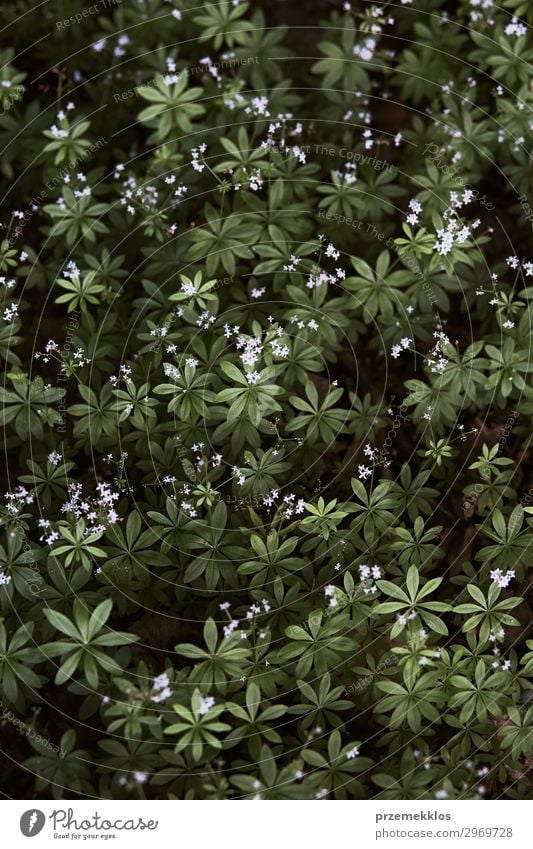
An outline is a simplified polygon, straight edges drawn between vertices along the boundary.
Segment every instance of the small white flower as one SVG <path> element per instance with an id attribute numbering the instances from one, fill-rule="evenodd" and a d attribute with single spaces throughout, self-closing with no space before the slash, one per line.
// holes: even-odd
<path id="1" fill-rule="evenodd" d="M 493 581 L 501 588 L 506 588 L 509 584 L 511 580 L 515 577 L 515 570 L 509 570 L 504 574 L 501 569 L 496 569 L 491 571 L 490 576 Z"/>
<path id="2" fill-rule="evenodd" d="M 257 288 L 252 288 L 251 293 L 251 297 L 255 299 L 259 298 L 266 293 L 267 289 L 264 287 L 259 288 L 255 287 Z"/>
<path id="3" fill-rule="evenodd" d="M 153 688 L 158 690 L 163 689 L 168 686 L 170 682 L 169 677 L 167 673 L 163 673 L 153 679 Z"/>
<path id="4" fill-rule="evenodd" d="M 203 715 L 207 714 L 210 709 L 214 706 L 215 702 L 215 698 L 212 696 L 201 697 L 201 703 L 198 709 L 198 714 Z"/>
<path id="5" fill-rule="evenodd" d="M 12 321 L 18 317 L 18 304 L 12 303 L 10 307 L 6 307 L 4 311 L 3 316 L 4 321 Z"/>

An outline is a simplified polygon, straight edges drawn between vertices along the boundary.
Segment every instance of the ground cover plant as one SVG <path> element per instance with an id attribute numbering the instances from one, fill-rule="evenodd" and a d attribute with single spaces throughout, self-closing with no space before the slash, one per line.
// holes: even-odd
<path id="1" fill-rule="evenodd" d="M 5 466 L 0 514 L 0 717 L 3 795 L 16 798 L 219 799 L 524 799 L 532 796 L 533 728 L 530 565 L 533 551 L 531 293 L 533 275 L 531 133 L 532 6 L 520 0 L 361 2 L 193 2 L 145 0 L 58 3 L 4 3 L 0 77 L 2 209 L 0 234 L 1 404 Z"/>

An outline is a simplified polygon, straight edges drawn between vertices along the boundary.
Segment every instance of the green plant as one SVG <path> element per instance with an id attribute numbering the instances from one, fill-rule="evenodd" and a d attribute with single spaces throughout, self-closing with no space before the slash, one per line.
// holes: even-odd
<path id="1" fill-rule="evenodd" d="M 5 738 L 1 792 L 40 804 L 40 799 L 408 800 L 531 799 L 533 642 L 527 639 L 531 616 L 533 366 L 531 352 L 533 173 L 530 166 L 532 10 L 523 0 L 469 3 L 276 3 L 221 0 L 193 5 L 177 0 L 131 0 L 101 9 L 15 0 L 2 6 L 9 49 L 0 51 L 0 168 L 4 182 L 0 242 L 0 409 L 5 464 L 0 514 L 0 719 Z"/>

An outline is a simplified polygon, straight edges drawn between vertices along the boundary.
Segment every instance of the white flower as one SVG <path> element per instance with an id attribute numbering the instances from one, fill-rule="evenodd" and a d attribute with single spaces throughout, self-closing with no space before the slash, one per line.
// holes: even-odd
<path id="1" fill-rule="evenodd" d="M 434 248 L 438 254 L 444 256 L 448 254 L 452 250 L 453 244 L 453 233 L 440 228 L 437 232 L 438 239 L 434 246 Z"/>
<path id="2" fill-rule="evenodd" d="M 163 689 L 168 686 L 170 682 L 169 677 L 167 673 L 163 673 L 153 679 L 153 688 L 157 690 Z"/>
<path id="3" fill-rule="evenodd" d="M 490 576 L 493 581 L 501 588 L 506 588 L 509 584 L 511 580 L 515 577 L 515 570 L 509 570 L 504 574 L 501 569 L 496 569 L 491 571 Z"/>
<path id="4" fill-rule="evenodd" d="M 198 709 L 198 714 L 203 715 L 207 714 L 210 709 L 214 706 L 215 702 L 215 698 L 212 696 L 201 697 L 201 703 Z"/>
<path id="5" fill-rule="evenodd" d="M 266 293 L 267 290 L 265 286 L 261 288 L 252 288 L 251 293 L 251 297 L 255 299 L 259 298 Z"/>
<path id="6" fill-rule="evenodd" d="M 225 637 L 229 637 L 233 632 L 239 625 L 239 620 L 231 620 L 228 625 L 227 625 L 223 628 L 223 632 Z"/>
<path id="7" fill-rule="evenodd" d="M 252 113 L 254 116 L 263 115 L 269 118 L 270 114 L 267 108 L 269 103 L 268 98 L 264 96 L 253 97 L 250 106 L 246 107 L 244 111 L 248 114 Z"/>
<path id="8" fill-rule="evenodd" d="M 527 34 L 527 27 L 514 16 L 513 16 L 510 23 L 506 25 L 504 31 L 506 35 L 514 35 L 518 37 Z"/>
<path id="9" fill-rule="evenodd" d="M 166 687 L 161 690 L 156 692 L 151 698 L 151 701 L 155 703 L 159 703 L 164 701 L 172 695 L 172 690 L 168 687 Z"/>
<path id="10" fill-rule="evenodd" d="M 59 463 L 62 459 L 62 455 L 56 451 L 52 451 L 48 456 L 48 460 L 51 464 L 55 466 L 59 464 Z"/>
<path id="11" fill-rule="evenodd" d="M 10 307 L 6 307 L 3 314 L 3 319 L 10 322 L 14 320 L 14 319 L 18 317 L 18 304 L 12 303 Z"/>

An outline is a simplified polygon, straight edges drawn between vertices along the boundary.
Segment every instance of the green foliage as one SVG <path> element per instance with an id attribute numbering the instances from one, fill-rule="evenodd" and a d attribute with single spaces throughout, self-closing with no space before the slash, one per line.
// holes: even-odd
<path id="1" fill-rule="evenodd" d="M 0 245 L 0 358 L 5 365 L 0 405 L 5 467 L 0 520 L 0 721 L 5 734 L 4 795 L 38 799 L 470 799 L 531 798 L 533 751 L 531 584 L 533 517 L 531 308 L 533 175 L 526 146 L 531 136 L 530 38 L 531 4 L 516 0 L 493 3 L 302 3 L 133 1 L 62 23 L 51 9 L 19 0 L 4 9 L 9 49 L 0 51 L 0 134 L 4 191 Z"/>

